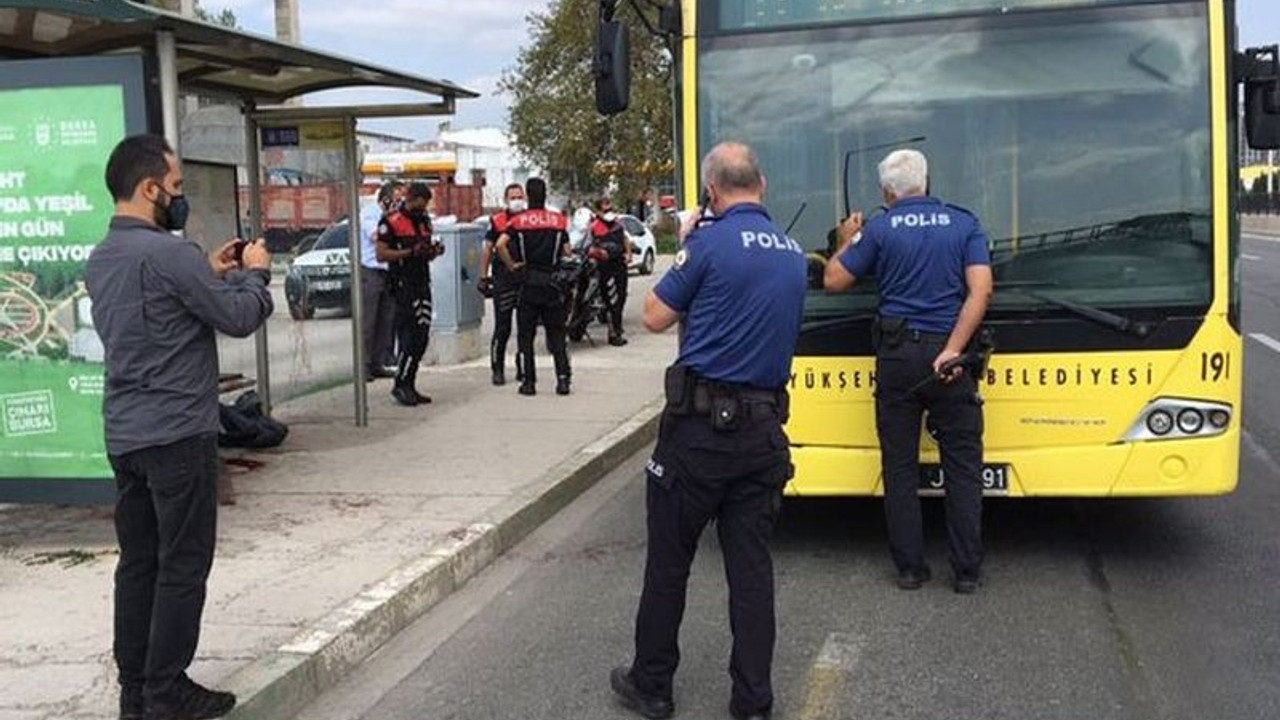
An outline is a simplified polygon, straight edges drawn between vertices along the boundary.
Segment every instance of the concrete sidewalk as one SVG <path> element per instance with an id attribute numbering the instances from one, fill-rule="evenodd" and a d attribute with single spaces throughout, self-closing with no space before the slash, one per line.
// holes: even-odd
<path id="1" fill-rule="evenodd" d="M 647 282 L 634 282 L 629 317 L 632 344 L 625 348 L 575 346 L 573 396 L 554 396 L 554 374 L 544 356 L 538 398 L 518 397 L 514 385 L 491 387 L 486 363 L 424 370 L 419 387 L 436 401 L 420 409 L 391 405 L 385 380 L 371 391 L 371 428 L 359 431 L 350 425 L 350 387 L 298 400 L 277 410 L 292 427 L 284 448 L 246 457 L 263 465 L 235 477 L 238 505 L 221 509 L 218 553 L 211 579 L 201 646 L 190 675 L 199 682 L 236 691 L 244 704 L 236 717 L 283 718 L 564 504 L 620 460 L 646 445 L 654 435 L 663 368 L 674 355 L 675 337 L 643 334 L 636 319 Z M 0 506 L 0 720 L 115 718 L 115 672 L 111 654 L 112 574 L 116 557 L 110 509 Z"/>

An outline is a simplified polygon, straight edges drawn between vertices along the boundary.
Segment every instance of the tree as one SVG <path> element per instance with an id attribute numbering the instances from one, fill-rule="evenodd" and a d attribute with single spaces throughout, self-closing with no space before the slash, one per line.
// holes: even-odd
<path id="1" fill-rule="evenodd" d="M 498 87 L 512 98 L 509 125 L 515 147 L 536 165 L 545 168 L 554 187 L 574 193 L 598 193 L 613 186 L 624 203 L 634 201 L 642 191 L 673 175 L 671 57 L 663 40 L 648 33 L 628 3 L 619 8 L 618 17 L 628 24 L 632 42 L 632 97 L 629 111 L 607 119 L 595 112 L 593 66 L 598 0 L 554 0 L 545 11 L 536 11 L 527 16 L 532 41 L 520 49 L 515 66 L 505 72 Z"/>
<path id="2" fill-rule="evenodd" d="M 208 10 L 202 5 L 201 0 L 195 0 L 194 7 L 194 17 L 199 20 L 233 29 L 238 27 L 238 18 L 230 8 L 224 8 L 216 13 Z M 148 4 L 154 7 L 176 11 L 180 10 L 180 0 L 148 0 Z"/>

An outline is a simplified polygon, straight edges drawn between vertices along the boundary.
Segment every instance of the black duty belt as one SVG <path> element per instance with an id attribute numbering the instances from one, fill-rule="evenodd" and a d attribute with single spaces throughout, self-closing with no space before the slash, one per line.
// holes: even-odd
<path id="1" fill-rule="evenodd" d="M 950 338 L 950 334 L 930 333 L 909 329 L 904 332 L 904 339 L 914 342 L 921 343 L 946 343 Z"/>
<path id="2" fill-rule="evenodd" d="M 737 418 L 763 418 L 772 415 L 786 421 L 789 408 L 789 396 L 785 389 L 768 390 L 737 384 L 712 381 L 698 376 L 684 366 L 676 365 L 668 369 L 666 380 L 667 409 L 674 415 L 710 416 L 716 425 L 716 417 L 728 411 Z M 736 419 L 732 418 L 731 425 L 736 423 Z"/>

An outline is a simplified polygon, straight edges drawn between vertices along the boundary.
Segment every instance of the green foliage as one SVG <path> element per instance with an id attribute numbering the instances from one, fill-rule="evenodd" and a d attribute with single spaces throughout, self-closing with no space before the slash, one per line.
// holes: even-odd
<path id="1" fill-rule="evenodd" d="M 199 20 L 233 29 L 238 28 L 238 18 L 230 8 L 224 8 L 220 11 L 216 12 L 209 11 L 202 5 L 201 0 L 195 0 L 194 7 L 194 17 Z M 147 4 L 155 7 L 177 11 L 179 7 L 179 0 L 147 0 Z"/>
<path id="2" fill-rule="evenodd" d="M 630 110 L 608 119 L 595 112 L 593 69 L 598 0 L 554 0 L 546 10 L 531 12 L 527 18 L 532 42 L 519 50 L 516 65 L 506 71 L 498 87 L 511 97 L 510 130 L 517 148 L 534 164 L 547 169 L 553 186 L 576 195 L 595 195 L 609 188 L 616 191 L 615 202 L 624 207 L 644 190 L 673 176 L 671 56 L 662 40 L 649 34 L 629 4 L 620 5 L 617 17 L 628 25 L 632 43 L 632 93 Z M 651 12 L 650 22 L 656 22 L 656 11 Z"/>

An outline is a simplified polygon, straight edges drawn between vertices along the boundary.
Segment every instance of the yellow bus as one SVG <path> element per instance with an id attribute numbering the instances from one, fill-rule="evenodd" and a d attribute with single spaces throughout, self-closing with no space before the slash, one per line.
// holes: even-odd
<path id="1" fill-rule="evenodd" d="M 677 137 L 684 206 L 697 206 L 699 157 L 720 140 L 741 140 L 756 148 L 769 180 L 768 204 L 777 221 L 810 250 L 816 271 L 829 252 L 828 233 L 850 208 L 874 213 L 881 202 L 875 165 L 894 147 L 915 147 L 929 155 L 933 193 L 978 215 L 989 235 L 997 288 L 985 325 L 993 331 L 996 347 L 981 388 L 986 410 L 984 486 L 989 494 L 1015 496 L 1156 496 L 1224 494 L 1236 487 L 1241 425 L 1242 347 L 1235 195 L 1239 81 L 1247 76 L 1254 144 L 1275 143 L 1275 48 L 1236 55 L 1234 0 L 684 0 L 662 12 L 662 25 L 675 40 Z M 788 492 L 804 496 L 881 494 L 882 482 L 874 417 L 875 374 L 869 328 L 877 306 L 875 283 L 843 295 L 824 294 L 819 270 L 814 276 L 793 369 L 790 434 L 796 473 Z M 596 80 L 602 112 L 618 110 L 626 101 L 625 57 L 609 2 L 604 3 Z M 922 493 L 943 487 L 937 447 L 926 430 L 921 437 Z"/>

